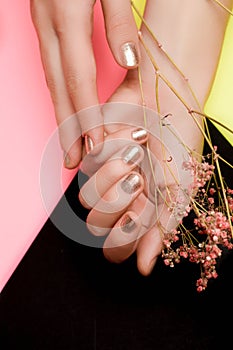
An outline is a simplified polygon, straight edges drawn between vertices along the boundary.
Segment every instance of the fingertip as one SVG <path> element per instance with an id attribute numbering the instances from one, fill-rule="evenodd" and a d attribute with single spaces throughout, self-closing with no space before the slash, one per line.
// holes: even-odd
<path id="1" fill-rule="evenodd" d="M 103 249 L 103 253 L 105 257 L 109 262 L 116 263 L 121 263 L 134 253 L 136 249 L 138 241 L 137 240 L 139 232 L 141 228 L 141 222 L 139 217 L 133 212 L 129 211 L 123 215 L 123 216 L 116 224 L 105 241 Z"/>
<path id="2" fill-rule="evenodd" d="M 95 226 L 87 222 L 86 224 L 88 229 L 90 232 L 92 234 L 97 237 L 103 237 L 103 236 L 107 235 L 110 230 L 110 228 L 101 227 L 99 226 Z M 88 222 L 88 217 L 87 220 Z"/>
<path id="3" fill-rule="evenodd" d="M 65 156 L 64 155 L 64 160 L 63 164 L 65 168 L 71 170 L 77 168 L 79 164 L 79 160 L 72 158 L 67 152 Z"/>
<path id="4" fill-rule="evenodd" d="M 119 58 L 118 60 L 120 65 L 127 69 L 133 69 L 137 68 L 140 62 L 140 50 L 138 45 L 134 42 L 125 42 L 127 43 L 123 43 L 120 48 L 120 53 Z"/>
<path id="5" fill-rule="evenodd" d="M 85 208 L 89 210 L 92 208 L 92 207 L 88 205 L 86 201 L 83 197 L 82 193 L 82 189 L 81 189 L 78 195 L 78 199 L 81 205 Z"/>
<path id="6" fill-rule="evenodd" d="M 70 170 L 73 169 L 77 168 L 79 166 L 81 159 L 81 150 L 78 145 L 73 145 L 68 152 L 64 151 L 64 158 L 63 164 L 65 168 Z"/>
<path id="7" fill-rule="evenodd" d="M 125 247 L 129 248 L 129 244 L 134 246 L 137 239 L 138 238 L 141 227 L 141 221 L 139 216 L 135 213 L 131 211 L 127 211 L 116 223 L 105 242 L 104 247 L 105 248 L 117 249 L 119 250 Z"/>
<path id="8" fill-rule="evenodd" d="M 136 238 L 140 230 L 141 226 L 140 218 L 132 211 L 128 211 L 120 220 L 118 224 L 119 226 L 119 227 L 123 233 L 129 234 L 135 236 Z"/>
<path id="9" fill-rule="evenodd" d="M 115 1 L 101 0 L 102 4 L 104 13 L 107 38 L 110 47 L 117 63 L 124 68 L 129 69 L 134 69 L 138 67 L 141 58 L 140 51 L 138 29 L 134 18 L 132 9 L 130 1 L 121 0 Z"/>
<path id="10" fill-rule="evenodd" d="M 148 141 L 149 137 L 149 135 L 146 129 L 142 128 L 135 128 L 137 129 L 133 129 L 131 133 L 131 136 L 134 141 L 140 144 L 142 144 Z"/>
<path id="11" fill-rule="evenodd" d="M 76 168 L 78 168 L 79 164 L 79 161 L 75 159 L 70 159 L 69 161 L 65 160 L 63 164 L 64 164 L 64 168 L 69 169 L 67 170 L 72 170 Z"/>
<path id="12" fill-rule="evenodd" d="M 104 129 L 103 127 L 99 127 L 93 130 L 92 130 L 85 135 L 85 146 L 86 152 L 87 154 L 91 153 L 92 155 L 96 155 L 100 153 L 103 147 L 104 139 Z"/>
<path id="13" fill-rule="evenodd" d="M 140 274 L 146 277 L 150 275 L 152 272 L 157 261 L 158 256 L 157 258 L 157 256 L 150 260 L 142 259 L 138 258 L 137 261 L 137 267 Z"/>
<path id="14" fill-rule="evenodd" d="M 157 226 L 152 226 L 141 238 L 137 251 L 137 266 L 138 270 L 143 276 L 147 276 L 150 275 L 156 263 L 158 258 L 161 254 L 162 248 L 162 242 L 160 232 Z"/>

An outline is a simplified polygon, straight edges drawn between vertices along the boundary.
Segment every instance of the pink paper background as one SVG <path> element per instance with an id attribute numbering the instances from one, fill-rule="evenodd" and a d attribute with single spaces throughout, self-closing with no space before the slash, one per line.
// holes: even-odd
<path id="1" fill-rule="evenodd" d="M 1 215 L 0 226 L 0 290 L 1 292 L 17 266 L 48 218 L 41 199 L 39 179 L 40 165 L 43 150 L 50 136 L 56 128 L 56 124 L 52 105 L 44 77 L 43 69 L 41 64 L 37 38 L 31 21 L 29 0 L 1 0 L 0 9 L 0 109 L 1 122 L 0 133 L 1 171 L 0 191 L 1 195 L 0 210 Z M 94 46 L 97 60 L 98 82 L 100 101 L 104 102 L 124 77 L 125 71 L 116 65 L 108 48 L 105 38 L 103 20 L 99 2 L 97 1 L 95 16 L 95 23 Z M 62 176 L 64 190 L 68 186 L 76 171 L 64 170 Z M 52 193 L 53 209 L 60 200 L 59 193 Z"/>

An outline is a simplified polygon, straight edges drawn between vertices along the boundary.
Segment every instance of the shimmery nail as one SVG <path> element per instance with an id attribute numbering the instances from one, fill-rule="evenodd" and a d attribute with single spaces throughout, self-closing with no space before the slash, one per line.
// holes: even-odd
<path id="1" fill-rule="evenodd" d="M 65 166 L 69 166 L 71 160 L 69 154 L 64 151 L 64 160 Z"/>
<path id="2" fill-rule="evenodd" d="M 85 135 L 85 142 L 86 152 L 89 153 L 93 150 L 94 146 L 94 144 L 90 136 L 89 135 Z"/>
<path id="3" fill-rule="evenodd" d="M 135 163 L 140 156 L 139 148 L 135 146 L 129 146 L 123 153 L 122 155 L 123 159 L 124 162 L 128 164 L 128 163 L 133 162 L 131 163 Z"/>
<path id="4" fill-rule="evenodd" d="M 133 194 L 135 192 L 140 188 L 141 184 L 140 176 L 136 174 L 130 174 L 121 184 L 121 189 L 122 187 L 123 191 L 129 194 Z"/>
<path id="5" fill-rule="evenodd" d="M 126 214 L 121 221 L 121 230 L 126 233 L 130 233 L 135 229 L 136 225 L 134 221 L 132 220 L 130 216 Z"/>
<path id="6" fill-rule="evenodd" d="M 137 141 L 141 141 L 147 138 L 147 131 L 144 129 L 140 128 L 138 129 L 133 131 L 131 135 L 134 140 Z"/>
<path id="7" fill-rule="evenodd" d="M 132 43 L 126 43 L 121 47 L 122 53 L 123 65 L 127 67 L 133 67 L 137 66 L 138 62 L 138 55 L 135 44 L 131 42 Z"/>

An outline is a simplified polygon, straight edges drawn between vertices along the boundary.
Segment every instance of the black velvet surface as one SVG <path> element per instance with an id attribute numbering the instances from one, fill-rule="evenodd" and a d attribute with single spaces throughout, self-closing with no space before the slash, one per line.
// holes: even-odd
<path id="1" fill-rule="evenodd" d="M 88 247 L 77 243 L 63 235 L 49 219 L 20 263 L 0 295 L 0 350 L 14 349 L 43 350 L 47 349 L 82 350 L 155 350 L 189 350 L 228 349 L 232 334 L 232 324 L 231 317 L 233 310 L 232 304 L 233 292 L 232 274 L 233 268 L 233 256 L 232 252 L 225 254 L 218 267 L 219 278 L 211 281 L 206 291 L 198 294 L 195 287 L 195 282 L 199 269 L 186 261 L 172 269 L 167 267 L 159 260 L 152 274 L 147 277 L 141 276 L 136 269 L 135 255 L 120 265 L 111 264 L 103 258 L 101 249 Z M 212 141 L 219 145 L 219 152 L 232 161 L 232 148 L 218 132 L 211 125 Z M 78 186 L 76 177 L 69 187 L 65 195 L 71 206 L 85 217 L 86 213 L 77 201 Z M 232 186 L 232 172 L 227 167 L 222 166 L 224 176 L 230 186 Z M 59 210 L 59 204 L 55 211 Z"/>

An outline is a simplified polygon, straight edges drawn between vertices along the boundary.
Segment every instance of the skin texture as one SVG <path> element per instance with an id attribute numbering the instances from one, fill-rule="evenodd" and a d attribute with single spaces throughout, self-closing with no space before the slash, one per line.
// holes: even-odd
<path id="1" fill-rule="evenodd" d="M 107 234 L 104 249 L 105 257 L 113 262 L 121 262 L 136 251 L 138 270 L 146 276 L 151 272 L 162 247 L 160 226 L 170 229 L 178 224 L 162 204 L 159 219 L 153 215 L 156 201 L 160 204 L 161 199 L 152 196 L 154 191 L 146 151 L 143 157 L 146 173 L 140 176 L 140 186 L 131 194 L 124 194 L 120 182 L 130 173 L 138 170 L 138 165 L 115 166 L 114 176 L 103 182 L 111 172 L 112 165 L 121 159 L 107 161 L 116 154 L 120 155 L 126 144 L 115 147 L 110 155 L 103 143 L 103 127 L 92 129 L 93 125 L 101 125 L 105 119 L 105 141 L 124 139 L 132 142 L 131 133 L 119 117 L 119 113 L 113 113 L 117 108 L 111 109 L 112 105 L 107 103 L 103 109 L 96 107 L 89 120 L 87 115 L 68 128 L 60 130 L 61 145 L 68 155 L 66 166 L 72 168 L 78 166 L 83 154 L 81 137 L 76 141 L 71 148 L 67 149 L 73 130 L 80 130 L 80 134 L 89 134 L 96 145 L 102 144 L 91 153 L 91 170 L 83 159 L 82 169 L 91 178 L 81 191 L 80 199 L 85 207 L 92 208 L 87 219 L 87 224 L 93 234 Z M 45 74 L 54 104 L 58 126 L 71 115 L 90 106 L 99 106 L 96 90 L 96 70 L 91 42 L 92 20 L 94 1 L 70 0 L 65 2 L 58 0 L 45 1 L 41 0 L 31 0 L 32 19 L 38 34 Z M 145 15 L 145 19 L 165 49 L 188 78 L 202 108 L 211 86 L 218 61 L 228 16 L 214 1 L 206 0 L 156 0 L 148 0 Z M 133 41 L 138 48 L 138 37 L 129 2 L 124 0 L 102 0 L 107 35 L 111 49 L 118 63 L 124 66 L 125 62 L 122 58 L 121 44 Z M 160 112 L 162 116 L 173 114 L 169 121 L 181 137 L 182 141 L 192 149 L 202 153 L 203 138 L 192 118 L 177 98 L 164 83 L 160 82 L 159 90 Z M 191 108 L 197 108 L 184 80 L 179 77 L 177 73 L 164 57 L 162 51 L 153 41 L 142 25 L 142 34 L 160 69 Z M 115 92 L 108 102 L 121 102 L 142 105 L 142 99 L 137 70 L 129 70 L 124 81 Z M 156 110 L 155 95 L 155 72 L 145 52 L 141 50 L 140 68 L 144 95 L 144 102 L 149 109 Z M 149 135 L 148 143 L 155 160 L 152 164 L 156 174 L 162 175 L 157 169 L 163 169 L 164 147 L 153 135 L 157 130 Z M 173 149 L 171 167 L 181 182 L 184 189 L 190 184 L 190 176 L 182 177 L 182 161 L 177 147 Z M 177 197 L 178 191 L 174 178 L 157 175 L 155 185 L 163 193 L 166 187 L 172 194 L 172 202 Z M 122 231 L 122 227 L 127 215 L 134 221 L 135 225 L 129 235 Z M 123 117 L 126 121 L 134 118 L 129 109 Z M 143 120 L 139 118 L 133 128 L 143 125 Z M 225 0 L 224 5 L 231 7 L 233 1 Z M 116 116 L 114 125 L 107 122 Z M 87 200 L 88 193 L 92 194 L 93 198 Z M 77 31 L 80 35 L 77 42 Z M 148 127 L 153 127 L 152 121 Z M 172 146 L 172 138 L 169 141 Z"/>
<path id="2" fill-rule="evenodd" d="M 160 199 L 152 196 L 154 189 L 150 167 L 145 166 L 144 189 L 142 193 L 141 186 L 132 196 L 132 202 L 127 196 L 119 202 L 119 184 L 122 179 L 122 167 L 113 165 L 120 160 L 112 160 L 113 154 L 109 155 L 104 148 L 100 154 L 104 158 L 100 161 L 96 156 L 92 161 L 93 170 L 86 168 L 84 159 L 83 171 L 89 175 L 90 179 L 81 190 L 80 199 L 84 206 L 90 207 L 85 200 L 87 192 L 94 194 L 98 201 L 94 202 L 87 219 L 87 224 L 93 234 L 100 235 L 107 235 L 104 247 L 104 254 L 109 261 L 119 263 L 128 258 L 132 253 L 136 252 L 138 270 L 144 275 L 149 275 L 162 249 L 161 234 L 161 226 L 168 230 L 177 227 L 176 217 L 172 216 Z M 197 96 L 202 107 L 206 101 L 215 73 L 224 36 L 228 15 L 213 2 L 200 0 L 190 1 L 188 8 L 185 1 L 174 1 L 171 6 L 168 0 L 148 1 L 145 17 L 150 26 L 159 38 L 166 50 L 189 79 L 190 84 Z M 203 145 L 203 136 L 189 114 L 177 98 L 165 84 L 161 82 L 159 91 L 160 109 L 161 115 L 173 114 L 169 121 L 187 146 L 201 154 Z M 106 121 L 111 120 L 113 114 L 116 119 L 119 113 L 114 113 L 111 103 L 127 102 L 138 105 L 142 103 L 137 71 L 129 71 L 124 82 L 116 91 L 102 110 Z M 167 61 L 159 48 L 154 44 L 144 28 L 142 28 L 143 37 L 152 52 L 161 71 L 169 80 L 191 108 L 199 109 L 187 88 L 187 84 L 176 72 Z M 153 133 L 149 135 L 149 146 L 154 157 L 153 168 L 158 175 L 154 186 L 163 191 L 166 187 L 172 195 L 172 201 L 175 201 L 179 193 L 175 179 L 169 176 L 164 177 L 156 170 L 163 167 L 164 156 L 162 142 L 154 138 Z M 155 84 L 155 76 L 153 67 L 142 49 L 142 59 L 140 67 L 145 101 L 147 107 L 156 111 L 154 88 Z M 182 174 L 182 158 L 178 147 L 173 147 L 171 166 L 184 189 L 188 188 L 192 179 L 189 173 Z M 107 133 L 106 140 L 125 138 L 127 133 L 123 120 L 129 120 L 130 110 L 126 109 L 125 116 L 115 125 L 106 123 L 105 128 Z M 121 229 L 127 215 L 135 222 L 133 230 L 127 234 Z M 106 177 L 114 167 L 114 177 L 105 183 L 100 180 Z M 159 215 L 156 216 L 153 210 L 159 202 Z M 165 143 L 171 145 L 174 140 L 170 137 Z M 225 0 L 225 5 L 230 7 L 233 2 Z M 148 163 L 146 151 L 142 162 Z M 143 120 L 138 119 L 138 125 L 143 127 Z M 149 121 L 149 132 L 153 127 L 153 122 Z M 176 10 L 182 2 L 182 11 Z M 132 121 L 135 112 L 132 106 Z M 172 29 L 167 23 L 173 23 Z M 128 131 L 128 140 L 132 140 Z M 99 226 L 105 228 L 98 231 Z M 133 170 L 137 170 L 137 165 Z"/>
<path id="3" fill-rule="evenodd" d="M 41 0 L 31 0 L 31 16 L 39 39 L 41 56 L 48 86 L 54 106 L 57 124 L 61 125 L 63 121 L 78 112 L 88 107 L 98 105 L 98 99 L 96 81 L 96 66 L 93 51 L 92 43 L 93 9 L 95 4 L 95 0 L 70 0 L 66 1 L 56 0 L 45 1 Z M 125 63 L 122 46 L 126 43 L 132 43 L 137 51 L 138 62 L 140 58 L 137 28 L 133 16 L 129 0 L 102 0 L 101 2 L 104 14 L 107 38 L 113 54 L 118 64 L 131 69 L 136 67 L 137 63 L 130 67 Z M 89 136 L 95 146 L 103 142 L 103 117 L 100 109 L 96 108 L 95 115 L 85 115 L 85 122 L 81 119 L 69 123 L 67 128 L 60 128 L 60 137 L 61 145 L 66 155 L 64 165 L 68 168 L 74 168 L 79 165 L 82 155 L 82 141 L 81 137 L 73 143 L 72 147 L 70 148 L 73 130 L 77 130 L 76 134 Z M 101 145 L 95 149 L 95 153 L 101 150 Z M 88 131 L 85 129 L 88 124 Z"/>

